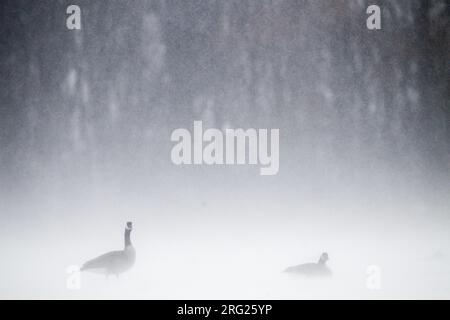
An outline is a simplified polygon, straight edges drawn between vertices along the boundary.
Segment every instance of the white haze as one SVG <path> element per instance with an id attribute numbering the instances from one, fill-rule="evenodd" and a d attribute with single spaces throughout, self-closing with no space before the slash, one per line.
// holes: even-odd
<path id="1" fill-rule="evenodd" d="M 82 13 L 82 30 L 66 30 L 66 8 L 72 3 L 65 0 L 46 5 L 36 1 L 2 1 L 0 14 L 0 142 L 0 298 L 39 299 L 164 299 L 229 299 L 450 298 L 450 120 L 448 80 L 448 18 L 446 1 L 394 0 L 382 1 L 382 30 L 366 30 L 367 8 L 373 1 L 286 0 L 268 1 L 147 0 L 119 1 L 77 1 Z M 194 121 L 202 121 L 205 129 L 279 129 L 279 161 L 272 161 L 274 176 L 260 176 L 261 165 L 175 165 L 171 160 L 171 133 L 178 128 L 193 130 Z M 83 272 L 81 290 L 68 290 L 66 269 L 109 251 L 122 249 L 125 222 L 133 221 L 132 239 L 137 255 L 135 266 L 118 279 Z M 329 266 L 335 276 L 328 280 L 315 280 L 289 276 L 281 271 L 292 265 L 316 261 L 324 250 L 330 255 Z M 366 269 L 373 264 L 381 268 L 381 290 L 368 290 Z"/>
<path id="2" fill-rule="evenodd" d="M 450 221 L 445 215 L 446 208 L 410 200 L 402 203 L 366 201 L 352 202 L 327 199 L 321 203 L 310 198 L 264 194 L 260 193 L 258 198 L 250 198 L 231 191 L 233 200 L 227 201 L 225 193 L 221 197 L 213 195 L 201 202 L 183 196 L 177 201 L 170 197 L 160 198 L 154 206 L 103 207 L 78 209 L 67 213 L 64 219 L 49 219 L 18 222 L 12 219 L 2 225 L 2 242 L 0 247 L 3 257 L 0 272 L 0 298 L 67 299 L 306 299 L 326 298 L 330 299 L 353 298 L 381 299 L 450 298 Z M 82 273 L 81 290 L 69 290 L 66 286 L 68 265 L 80 265 L 86 260 L 102 253 L 123 248 L 123 228 L 126 220 L 133 220 L 135 226 L 131 238 L 138 254 L 135 267 L 118 278 Z M 332 279 L 306 279 L 289 275 L 282 272 L 288 266 L 310 261 L 316 261 L 323 250 L 330 254 L 329 265 L 333 272 Z M 368 276 L 366 272 L 369 265 L 378 265 L 381 269 L 381 290 L 369 290 L 366 285 Z M 431 212 L 434 218 L 428 219 Z"/>

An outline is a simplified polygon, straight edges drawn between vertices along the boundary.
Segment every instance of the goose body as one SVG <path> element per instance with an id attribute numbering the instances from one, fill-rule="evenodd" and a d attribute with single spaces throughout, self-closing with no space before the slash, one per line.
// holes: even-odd
<path id="1" fill-rule="evenodd" d="M 326 264 L 326 262 L 329 258 L 327 252 L 321 254 L 321 257 L 317 263 L 306 263 L 294 266 L 287 268 L 284 272 L 302 275 L 310 277 L 328 277 L 332 275 L 331 271 Z"/>
<path id="2" fill-rule="evenodd" d="M 84 263 L 80 270 L 83 271 L 90 271 L 95 273 L 99 273 L 107 275 L 112 274 L 118 275 L 130 269 L 134 265 L 136 253 L 134 248 L 131 242 L 130 236 L 132 229 L 132 223 L 128 221 L 125 229 L 124 244 L 124 250 L 113 251 L 106 253 Z"/>

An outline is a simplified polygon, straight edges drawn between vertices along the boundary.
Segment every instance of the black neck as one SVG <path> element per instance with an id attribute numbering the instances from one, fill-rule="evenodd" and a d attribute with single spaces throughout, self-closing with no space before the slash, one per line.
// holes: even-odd
<path id="1" fill-rule="evenodd" d="M 131 230 L 129 229 L 125 229 L 125 233 L 124 237 L 125 247 L 133 245 L 131 243 L 130 236 Z"/>

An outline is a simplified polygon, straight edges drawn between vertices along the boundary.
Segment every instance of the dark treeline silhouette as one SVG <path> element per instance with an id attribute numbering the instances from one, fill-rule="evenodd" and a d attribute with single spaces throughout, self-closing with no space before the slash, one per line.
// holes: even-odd
<path id="1" fill-rule="evenodd" d="M 0 171 L 2 194 L 25 190 L 39 190 L 40 185 L 52 188 L 56 192 L 67 184 L 85 186 L 84 190 L 101 186 L 118 184 L 131 177 L 154 177 L 170 165 L 170 133 L 174 128 L 191 126 L 194 120 L 202 120 L 210 127 L 280 128 L 282 145 L 281 176 L 288 167 L 293 179 L 302 176 L 337 184 L 360 179 L 366 181 L 374 171 L 389 175 L 395 172 L 407 173 L 415 179 L 435 182 L 435 178 L 449 172 L 450 146 L 448 3 L 444 0 L 429 1 L 411 0 L 380 1 L 232 0 L 76 1 L 81 8 L 82 30 L 66 29 L 66 9 L 71 1 L 43 1 L 3 0 L 0 5 Z M 366 7 L 377 3 L 382 9 L 382 30 L 366 29 Z"/>

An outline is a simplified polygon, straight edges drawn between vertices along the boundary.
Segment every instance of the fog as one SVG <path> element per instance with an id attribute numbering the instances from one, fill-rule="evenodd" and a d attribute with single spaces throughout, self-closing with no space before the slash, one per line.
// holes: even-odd
<path id="1" fill-rule="evenodd" d="M 224 200 L 227 195 L 212 197 L 200 203 L 188 198 L 174 202 L 172 198 L 161 199 L 149 207 L 102 207 L 65 211 L 65 219 L 56 218 L 43 221 L 9 221 L 2 225 L 2 253 L 10 258 L 3 260 L 1 274 L 1 298 L 110 299 L 337 299 L 402 299 L 431 298 L 448 299 L 450 290 L 449 265 L 449 222 L 447 209 L 405 200 L 401 206 L 397 200 L 378 203 L 367 201 L 350 205 L 330 198 L 321 200 L 321 206 L 311 199 L 261 192 L 253 199 L 232 192 L 234 201 Z M 66 283 L 71 274 L 67 273 L 68 266 L 80 265 L 89 259 L 107 251 L 122 249 L 124 220 L 133 220 L 135 227 L 132 233 L 132 240 L 137 252 L 136 264 L 130 271 L 117 278 L 82 272 L 79 291 L 67 289 Z M 286 267 L 304 262 L 316 261 L 323 250 L 330 254 L 329 266 L 334 275 L 329 279 L 308 278 L 282 273 Z M 367 267 L 377 265 L 381 270 L 379 290 L 370 289 L 367 284 L 369 277 Z"/>
<path id="2" fill-rule="evenodd" d="M 3 1 L 0 7 L 0 220 L 0 299 L 450 299 L 450 122 L 448 74 L 448 18 L 445 1 L 381 1 L 382 30 L 368 30 L 366 25 L 368 1 L 249 1 L 156 0 L 132 2 L 78 1 L 82 21 L 80 30 L 66 29 L 68 1 L 53 1 L 44 7 L 31 1 Z M 194 121 L 203 121 L 205 128 L 279 129 L 279 171 L 273 176 L 260 176 L 260 165 L 175 165 L 171 159 L 171 133 L 178 128 L 193 129 Z M 78 288 L 69 286 L 77 273 L 69 269 L 108 251 L 123 249 L 125 222 L 133 221 L 131 240 L 136 250 L 135 266 L 118 277 L 82 272 Z M 323 251 L 328 253 L 332 278 L 311 278 L 283 273 L 287 267 L 317 260 Z"/>

